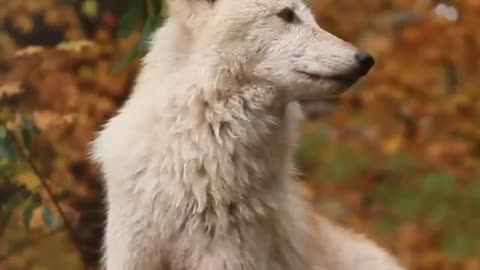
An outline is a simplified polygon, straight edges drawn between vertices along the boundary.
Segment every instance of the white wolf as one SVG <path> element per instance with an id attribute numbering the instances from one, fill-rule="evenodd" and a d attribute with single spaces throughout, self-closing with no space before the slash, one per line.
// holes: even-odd
<path id="1" fill-rule="evenodd" d="M 296 138 L 296 124 L 300 116 L 298 100 L 319 98 L 339 94 L 368 72 L 375 62 L 372 57 L 321 29 L 315 22 L 308 8 L 298 0 L 168 0 L 171 18 L 156 33 L 131 97 L 122 108 L 106 125 L 93 143 L 93 157 L 99 163 L 106 180 L 108 212 L 105 240 L 105 266 L 107 270 L 294 270 L 308 269 L 329 270 L 399 270 L 403 269 L 389 254 L 369 240 L 344 229 L 315 214 L 303 203 L 292 179 L 293 166 L 291 160 Z"/>

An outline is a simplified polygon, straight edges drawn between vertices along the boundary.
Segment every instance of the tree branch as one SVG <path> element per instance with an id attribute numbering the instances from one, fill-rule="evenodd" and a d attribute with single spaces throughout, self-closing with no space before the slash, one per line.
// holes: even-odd
<path id="1" fill-rule="evenodd" d="M 81 252 L 81 247 L 75 237 L 75 230 L 72 224 L 56 199 L 53 191 L 47 182 L 47 181 L 42 175 L 30 156 L 30 155 L 25 152 L 22 145 L 17 138 L 11 131 L 7 130 L 7 135 L 10 140 L 14 143 L 18 151 L 21 156 L 28 164 L 30 168 L 36 176 L 45 190 L 62 219 L 64 224 L 64 226 L 68 233 L 71 240 L 76 247 L 79 252 Z"/>

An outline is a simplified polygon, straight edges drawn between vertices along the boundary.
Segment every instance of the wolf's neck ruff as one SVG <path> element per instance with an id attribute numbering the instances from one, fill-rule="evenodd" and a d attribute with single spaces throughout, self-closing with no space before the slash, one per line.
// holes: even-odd
<path id="1" fill-rule="evenodd" d="M 228 89 L 222 88 L 231 72 L 215 71 L 193 75 L 191 79 L 198 78 L 187 84 L 183 84 L 184 78 L 180 75 L 190 68 L 187 63 L 185 68 L 172 77 L 172 85 L 178 85 L 179 89 L 166 95 L 156 89 L 135 91 L 124 110 L 125 115 L 141 107 L 143 111 L 134 122 L 142 126 L 151 126 L 149 133 L 151 140 L 149 148 L 149 159 L 143 161 L 148 165 L 141 171 L 146 175 L 166 175 L 168 179 L 157 179 L 158 183 L 151 183 L 147 188 L 161 193 L 156 194 L 153 209 L 160 205 L 163 212 L 157 214 L 164 217 L 162 223 L 166 231 L 173 232 L 201 227 L 219 233 L 226 232 L 238 223 L 260 224 L 281 206 L 282 197 L 289 185 L 290 157 L 292 126 L 297 120 L 289 109 L 279 101 L 278 91 L 267 84 L 245 84 L 240 86 L 231 81 Z M 205 74 L 220 74 L 212 84 L 206 83 Z M 140 76 L 146 81 L 139 81 L 137 87 L 147 86 L 154 77 Z M 147 63 L 144 69 L 148 70 L 151 66 Z M 148 106 L 144 105 L 148 94 Z"/>

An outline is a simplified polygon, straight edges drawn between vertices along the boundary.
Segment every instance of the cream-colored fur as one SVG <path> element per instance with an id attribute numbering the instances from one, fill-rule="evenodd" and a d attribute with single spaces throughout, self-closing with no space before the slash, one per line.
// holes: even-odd
<path id="1" fill-rule="evenodd" d="M 93 157 L 100 165 L 106 181 L 108 212 L 105 240 L 105 269 L 110 270 L 294 270 L 307 269 L 330 270 L 402 270 L 393 258 L 372 242 L 332 223 L 323 217 L 315 215 L 301 199 L 292 179 L 293 166 L 291 159 L 296 139 L 297 123 L 301 116 L 297 100 L 337 94 L 349 87 L 353 81 L 341 79 L 354 65 L 355 47 L 318 28 L 307 8 L 297 0 L 170 0 L 171 18 L 153 37 L 151 48 L 130 98 L 120 110 L 105 126 L 93 143 Z M 276 15 L 286 7 L 293 9 L 298 17 L 291 24 Z"/>

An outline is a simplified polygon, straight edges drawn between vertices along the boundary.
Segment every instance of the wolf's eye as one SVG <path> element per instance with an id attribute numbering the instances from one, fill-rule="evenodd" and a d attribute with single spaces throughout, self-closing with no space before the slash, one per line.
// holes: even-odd
<path id="1" fill-rule="evenodd" d="M 281 18 L 283 20 L 288 23 L 293 23 L 296 19 L 297 18 L 295 12 L 290 8 L 283 8 L 278 14 L 277 12 L 277 16 Z"/>

